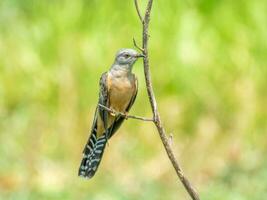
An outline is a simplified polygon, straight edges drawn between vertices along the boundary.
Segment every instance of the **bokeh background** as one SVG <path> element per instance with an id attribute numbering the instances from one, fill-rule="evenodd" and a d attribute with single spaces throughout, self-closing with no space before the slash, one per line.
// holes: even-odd
<path id="1" fill-rule="evenodd" d="M 150 123 L 133 120 L 128 120 L 109 143 L 99 170 L 95 177 L 89 181 L 76 177 L 84 145 L 87 140 L 98 95 L 98 83 L 100 75 L 109 68 L 118 49 L 124 47 L 133 47 L 132 38 L 141 41 L 141 28 L 134 7 L 133 1 L 109 0 L 42 1 L 28 0 L 0 0 L 0 199 L 7 200 L 60 199 L 69 200 L 73 199 L 108 200 L 126 199 L 133 200 L 190 199 L 175 174 L 165 153 L 154 126 Z M 214 0 L 189 0 L 185 1 L 169 0 L 155 0 L 151 18 L 150 39 L 151 72 L 160 113 L 167 131 L 173 135 L 173 148 L 185 172 L 204 200 L 266 200 L 267 190 L 267 65 L 267 1 L 259 0 L 218 1 Z M 139 94 L 130 114 L 150 117 L 151 113 L 145 88 L 142 63 L 138 61 L 133 69 L 139 78 Z M 140 5 L 144 8 L 146 1 L 142 0 Z"/>

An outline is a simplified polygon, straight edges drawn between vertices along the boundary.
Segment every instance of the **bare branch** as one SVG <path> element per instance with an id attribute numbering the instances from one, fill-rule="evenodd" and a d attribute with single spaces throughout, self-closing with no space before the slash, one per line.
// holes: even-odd
<path id="1" fill-rule="evenodd" d="M 155 120 L 148 118 L 141 117 L 137 116 L 130 115 L 120 112 L 116 111 L 105 106 L 101 104 L 98 104 L 98 106 L 102 108 L 115 115 L 119 115 L 125 117 L 125 119 L 131 118 L 132 119 L 140 120 L 145 121 L 149 121 L 153 122 Z"/>
<path id="2" fill-rule="evenodd" d="M 142 52 L 144 52 L 144 49 L 142 48 L 136 43 L 135 38 L 133 38 L 133 42 L 135 47 Z"/>
<path id="3" fill-rule="evenodd" d="M 139 18 L 142 23 L 143 23 L 143 19 L 141 15 L 140 8 L 139 10 L 138 0 L 134 0 L 136 10 Z"/>
<path id="4" fill-rule="evenodd" d="M 143 60 L 146 85 L 148 95 L 152 110 L 153 114 L 154 123 L 157 128 L 159 134 L 167 154 L 175 170 L 177 175 L 190 196 L 194 200 L 198 200 L 200 199 L 197 193 L 189 181 L 185 176 L 172 150 L 170 141 L 166 134 L 166 132 L 162 124 L 160 117 L 160 115 L 157 108 L 157 104 L 154 93 L 151 80 L 150 69 L 148 51 L 148 38 L 149 40 L 148 30 L 150 19 L 150 15 L 152 7 L 153 1 L 154 0 L 148 0 L 144 18 L 142 21 L 143 33 L 143 54 L 145 55 Z M 140 19 L 140 12 L 138 6 L 137 13 Z M 137 5 L 137 0 L 133 0 L 135 1 L 135 5 Z"/>

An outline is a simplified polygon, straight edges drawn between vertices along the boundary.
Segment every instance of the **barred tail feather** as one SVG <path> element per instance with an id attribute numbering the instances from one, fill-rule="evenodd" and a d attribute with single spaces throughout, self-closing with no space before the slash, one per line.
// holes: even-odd
<path id="1" fill-rule="evenodd" d="M 101 161 L 102 156 L 106 145 L 107 140 L 105 134 L 98 138 L 96 136 L 96 131 L 93 131 L 85 147 L 83 154 L 83 159 L 82 159 L 78 174 L 80 176 L 85 178 L 89 178 L 93 177 Z"/>

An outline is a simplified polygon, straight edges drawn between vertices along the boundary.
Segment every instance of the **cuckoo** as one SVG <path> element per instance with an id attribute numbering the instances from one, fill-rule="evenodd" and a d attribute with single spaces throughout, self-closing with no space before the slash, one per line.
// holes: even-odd
<path id="1" fill-rule="evenodd" d="M 132 68 L 137 59 L 144 56 L 133 49 L 120 49 L 116 55 L 114 63 L 108 71 L 102 74 L 100 81 L 100 88 L 98 104 L 100 104 L 110 109 L 121 113 L 125 113 L 126 117 L 135 100 L 138 90 L 137 77 L 132 72 Z M 99 166 L 105 148 L 108 141 L 114 134 L 125 120 L 125 116 L 114 114 L 117 112 L 109 112 L 105 109 L 103 107 L 97 106 L 95 112 L 90 136 L 83 150 L 83 156 L 79 170 L 78 175 L 82 177 L 89 178 L 93 177 Z"/>

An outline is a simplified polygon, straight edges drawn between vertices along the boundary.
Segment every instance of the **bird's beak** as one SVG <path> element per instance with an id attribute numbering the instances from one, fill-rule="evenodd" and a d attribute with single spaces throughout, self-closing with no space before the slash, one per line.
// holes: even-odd
<path id="1" fill-rule="evenodd" d="M 135 57 L 137 58 L 144 57 L 144 55 L 142 54 L 137 54 Z"/>

